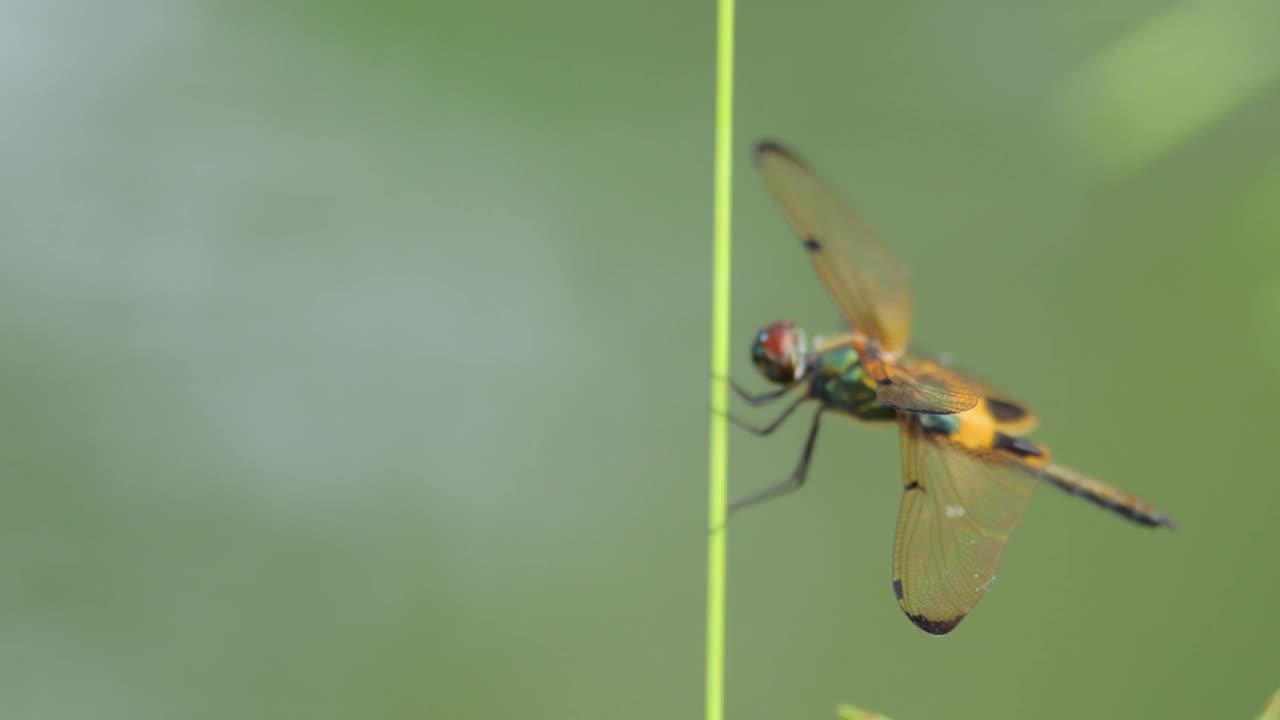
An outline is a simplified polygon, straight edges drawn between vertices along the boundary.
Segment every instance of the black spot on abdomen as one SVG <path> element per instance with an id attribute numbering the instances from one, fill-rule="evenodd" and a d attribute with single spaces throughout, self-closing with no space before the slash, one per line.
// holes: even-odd
<path id="1" fill-rule="evenodd" d="M 997 432 L 993 444 L 995 448 L 1005 450 L 1023 457 L 1044 457 L 1044 452 L 1035 443 L 1003 433 Z"/>
<path id="2" fill-rule="evenodd" d="M 990 397 L 986 397 L 985 401 L 990 412 L 995 419 L 1001 422 L 1012 422 L 1021 419 L 1027 415 L 1027 410 L 1019 405 Z"/>
<path id="3" fill-rule="evenodd" d="M 817 239 L 810 237 L 802 240 L 802 243 L 806 250 L 811 252 L 815 252 L 821 249 L 821 244 Z"/>

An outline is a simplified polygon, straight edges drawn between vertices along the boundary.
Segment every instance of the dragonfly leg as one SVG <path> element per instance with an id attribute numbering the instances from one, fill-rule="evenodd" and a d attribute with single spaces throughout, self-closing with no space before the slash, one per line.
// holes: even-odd
<path id="1" fill-rule="evenodd" d="M 812 455 L 823 409 L 819 408 L 815 414 L 812 423 L 799 463 L 787 479 L 745 497 L 737 499 L 730 504 L 729 509 L 731 513 L 761 502 L 781 496 L 798 489 L 804 484 Z"/>
<path id="2" fill-rule="evenodd" d="M 805 395 L 798 398 L 790 404 L 773 420 L 763 427 L 757 427 L 731 414 L 725 414 L 730 421 L 742 428 L 757 435 L 763 436 L 768 435 L 775 431 L 794 411 L 800 405 L 811 398 Z"/>
<path id="3" fill-rule="evenodd" d="M 782 387 L 775 390 L 762 393 L 758 395 L 752 395 L 736 382 L 731 379 L 728 381 L 736 394 L 751 405 L 756 406 L 767 404 L 782 397 L 793 389 L 799 383 L 793 383 Z"/>

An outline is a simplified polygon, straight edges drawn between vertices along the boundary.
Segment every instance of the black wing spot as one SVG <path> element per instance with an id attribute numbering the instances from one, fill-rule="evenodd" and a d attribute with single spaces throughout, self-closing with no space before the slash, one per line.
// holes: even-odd
<path id="1" fill-rule="evenodd" d="M 919 481 L 912 481 L 904 487 L 904 492 L 907 492 L 921 488 Z"/>
<path id="2" fill-rule="evenodd" d="M 899 579 L 894 579 L 892 585 L 893 583 L 893 589 L 895 596 L 898 601 L 902 600 L 904 596 L 902 581 Z"/>
<path id="3" fill-rule="evenodd" d="M 908 613 L 907 616 L 915 625 L 927 633 L 937 636 L 946 635 L 951 631 L 965 618 L 964 614 L 959 615 L 951 618 L 937 619 L 931 619 L 920 615 L 916 615 Z"/>
<path id="4" fill-rule="evenodd" d="M 807 251 L 814 252 L 821 250 L 822 246 L 818 240 L 814 238 L 806 238 L 801 242 Z"/>
<path id="5" fill-rule="evenodd" d="M 1039 446 L 1032 442 L 1019 438 L 1010 436 L 1004 433 L 997 432 L 993 444 L 995 448 L 1005 450 L 1013 453 L 1022 457 L 1043 457 L 1044 453 Z"/>
<path id="6" fill-rule="evenodd" d="M 757 165 L 765 154 L 775 154 L 785 158 L 801 166 L 806 166 L 804 162 L 787 148 L 779 142 L 771 139 L 766 139 L 759 142 L 755 149 L 755 156 Z"/>
<path id="7" fill-rule="evenodd" d="M 993 417 L 999 421 L 1004 422 L 1010 422 L 1018 420 L 1024 417 L 1028 414 L 1026 409 L 1016 404 L 997 399 L 990 397 L 985 398 L 987 406 Z"/>

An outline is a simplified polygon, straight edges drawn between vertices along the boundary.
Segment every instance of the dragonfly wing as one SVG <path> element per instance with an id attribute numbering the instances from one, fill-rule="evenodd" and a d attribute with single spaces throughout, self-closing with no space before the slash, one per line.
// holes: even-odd
<path id="1" fill-rule="evenodd" d="M 894 551 L 894 592 L 903 611 L 920 629 L 937 636 L 950 632 L 972 610 L 991 584 L 1006 541 L 1020 520 L 1037 484 L 1036 470 L 999 451 L 977 452 L 952 443 L 945 434 L 928 431 L 920 416 L 902 412 L 900 416 L 905 486 Z"/>
<path id="2" fill-rule="evenodd" d="M 919 366 L 908 368 L 885 363 L 883 372 L 885 376 L 877 379 L 877 398 L 886 405 L 905 411 L 930 414 L 953 414 L 969 410 L 977 406 L 982 397 L 980 389 L 953 373 L 940 371 L 941 367 L 934 368 Z"/>
<path id="3" fill-rule="evenodd" d="M 893 353 L 905 351 L 910 327 L 910 292 L 905 271 L 879 241 L 874 231 L 842 196 L 790 150 L 775 142 L 765 140 L 756 147 L 756 161 L 769 187 L 782 206 L 792 226 L 799 236 L 821 280 L 854 329 L 877 341 L 880 346 Z"/>
<path id="4" fill-rule="evenodd" d="M 1038 423 L 1038 418 L 1029 407 L 1001 390 L 974 378 L 947 363 L 909 354 L 901 359 L 901 365 L 917 374 L 923 374 L 943 378 L 947 384 L 965 387 L 968 391 L 982 395 L 982 409 L 995 429 L 1010 435 L 1024 435 L 1034 430 Z"/>

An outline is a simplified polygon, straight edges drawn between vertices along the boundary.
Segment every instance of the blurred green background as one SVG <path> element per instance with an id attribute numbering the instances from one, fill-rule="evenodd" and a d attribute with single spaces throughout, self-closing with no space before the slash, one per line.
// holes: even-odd
<path id="1" fill-rule="evenodd" d="M 0 327 L 4 479 L 0 487 L 0 718 L 695 718 L 701 712 L 714 8 L 712 3 L 196 2 L 0 3 Z M 830 333 L 839 321 L 748 158 L 762 135 L 789 141 L 853 198 L 914 275 L 917 340 L 1029 401 L 1059 459 L 1137 493 L 1182 522 L 1181 532 L 1151 532 L 1044 489 L 1006 553 L 995 589 L 951 637 L 928 638 L 901 616 L 890 590 L 889 558 L 900 490 L 896 433 L 829 422 L 805 491 L 735 518 L 730 530 L 728 709 L 730 718 L 827 718 L 845 701 L 898 718 L 1252 717 L 1280 680 L 1280 578 L 1275 408 L 1280 399 L 1280 6 L 1272 0 L 1021 2 L 744 2 L 740 3 L 734 289 L 735 375 L 759 388 L 745 354 L 755 328 L 784 317 Z M 766 440 L 732 435 L 733 494 L 778 481 L 799 456 L 803 421 Z"/>

